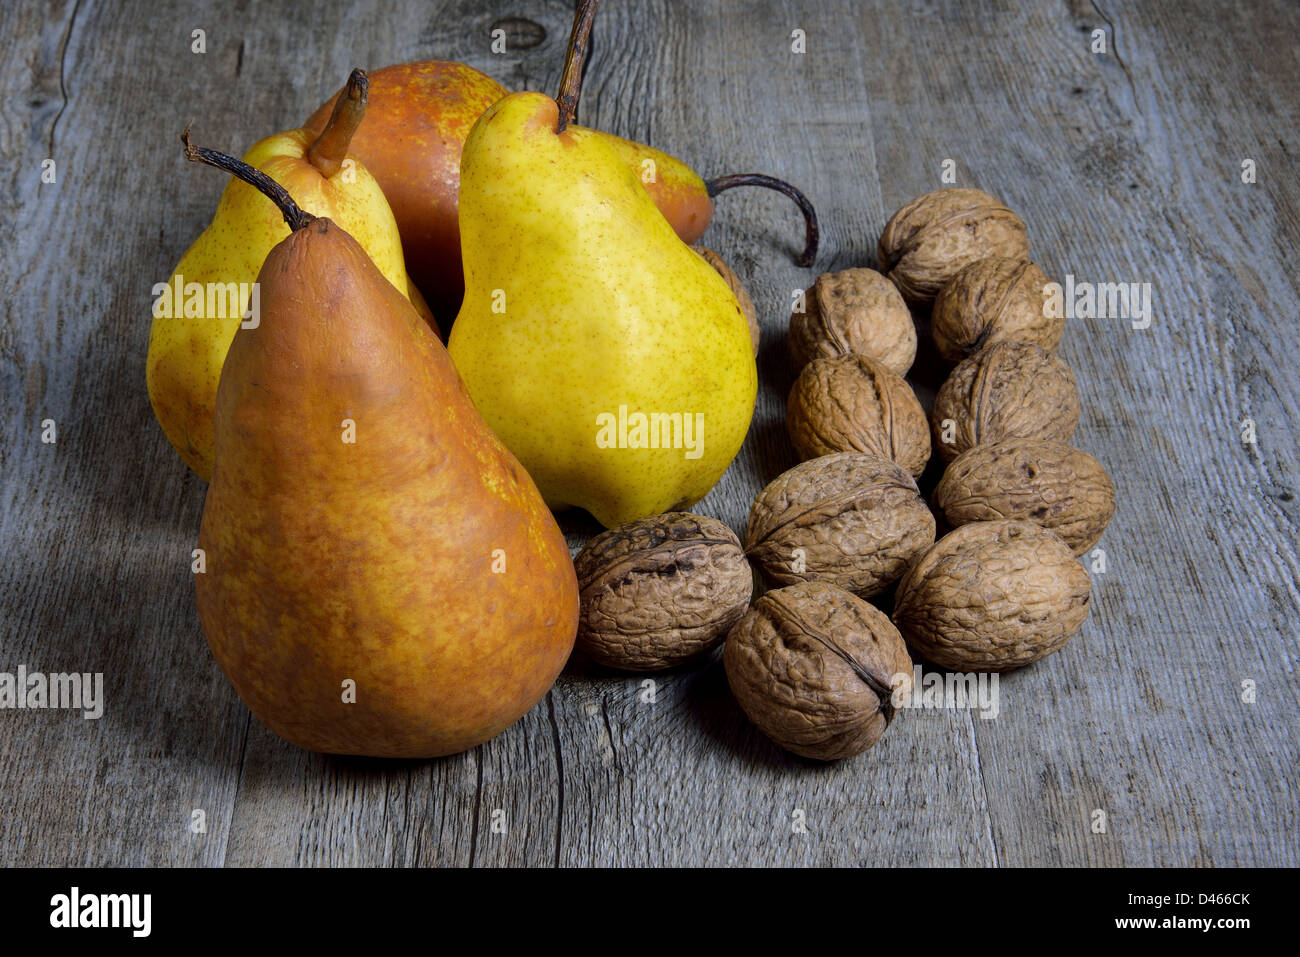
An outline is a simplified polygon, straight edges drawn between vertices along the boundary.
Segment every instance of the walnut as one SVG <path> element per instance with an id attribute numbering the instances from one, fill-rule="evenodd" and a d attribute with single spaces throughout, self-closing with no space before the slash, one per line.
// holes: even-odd
<path id="1" fill-rule="evenodd" d="M 748 607 L 754 580 L 737 535 L 716 519 L 677 511 L 638 520 L 605 532 L 590 540 L 574 560 L 581 594 L 577 645 L 599 664 L 626 670 L 648 671 L 671 667 L 717 644 Z"/>
<path id="2" fill-rule="evenodd" d="M 729 685 L 746 715 L 763 733 L 787 750 L 813 759 L 832 760 L 859 754 L 877 743 L 895 714 L 891 696 L 898 675 L 911 675 L 912 663 L 901 635 L 886 616 L 870 604 L 837 587 L 823 582 L 806 582 L 766 592 L 730 632 L 722 655 Z"/>
<path id="3" fill-rule="evenodd" d="M 788 345 L 795 368 L 800 370 L 813 359 L 850 353 L 866 354 L 897 375 L 904 375 L 914 362 L 917 348 L 916 330 L 909 309 L 894 285 L 878 272 L 864 268 L 851 268 L 844 271 L 820 275 L 805 296 L 804 311 L 791 313 L 789 326 Z"/>
<path id="4" fill-rule="evenodd" d="M 887 223 L 877 245 L 880 268 L 896 285 L 910 303 L 929 304 L 943 285 L 965 266 L 990 256 L 1003 256 L 1021 259 L 1028 259 L 1028 243 L 1025 225 L 1016 214 L 991 195 L 980 190 L 948 188 L 925 194 L 898 210 Z"/>
<path id="5" fill-rule="evenodd" d="M 716 251 L 701 245 L 691 247 L 714 268 L 724 280 L 736 297 L 749 328 L 753 351 L 757 355 L 760 342 L 760 329 L 754 304 L 743 284 L 737 275 Z"/>
<path id="6" fill-rule="evenodd" d="M 1080 403 L 1074 374 L 1061 358 L 1032 343 L 997 342 L 958 364 L 938 391 L 932 413 L 935 449 L 946 462 L 973 446 L 1010 438 L 1034 438 L 1068 442 L 1080 418 Z"/>
<path id="7" fill-rule="evenodd" d="M 943 286 L 935 300 L 931 317 L 931 330 L 940 355 L 949 362 L 956 362 L 993 342 L 1011 340 L 1037 343 L 1050 351 L 1056 350 L 1064 329 L 1064 314 L 1053 318 L 1045 314 L 1043 290 L 1051 281 L 1037 265 L 1026 261 L 1001 257 L 989 257 L 965 267 Z"/>
<path id="8" fill-rule="evenodd" d="M 907 381 L 866 356 L 849 354 L 841 356 L 817 359 L 804 368 L 791 390 L 787 410 L 787 427 L 793 444 L 802 459 L 844 451 L 865 452 L 895 461 L 915 477 L 922 474 L 931 453 L 929 432 L 923 409 Z"/>
<path id="9" fill-rule="evenodd" d="M 811 459 L 780 475 L 761 492 L 751 507 L 746 536 L 746 554 L 771 581 L 784 585 L 811 580 L 826 581 L 866 598 L 880 593 L 901 576 L 909 565 L 934 542 L 935 520 L 911 476 L 894 462 L 865 453 L 845 452 Z"/>
<path id="10" fill-rule="evenodd" d="M 1089 612 L 1090 578 L 1065 542 L 1052 531 L 1027 521 L 1006 520 L 966 524 L 939 540 L 903 578 L 896 594 L 894 620 L 913 649 L 936 665 L 959 671 L 1001 671 L 1029 664 L 1062 647 L 1082 626 Z"/>
<path id="11" fill-rule="evenodd" d="M 953 528 L 977 521 L 1020 519 L 1032 521 L 1057 533 L 1078 557 L 1095 545 L 1115 510 L 1115 491 L 1110 478 L 1099 462 L 1087 453 L 1060 442 L 1031 439 L 1012 439 L 967 449 L 948 466 L 934 493 L 934 503 Z"/>

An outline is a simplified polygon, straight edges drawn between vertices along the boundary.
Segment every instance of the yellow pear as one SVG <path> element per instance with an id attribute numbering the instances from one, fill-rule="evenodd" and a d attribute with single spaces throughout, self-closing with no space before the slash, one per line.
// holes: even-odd
<path id="1" fill-rule="evenodd" d="M 529 472 L 551 508 L 582 506 L 608 527 L 695 503 L 716 483 L 740 449 L 752 417 L 758 379 L 748 326 L 737 299 L 721 275 L 679 238 L 625 160 L 598 131 L 573 126 L 596 1 L 582 0 L 577 7 L 557 101 L 537 92 L 507 95 L 483 113 L 472 128 L 462 151 L 459 208 L 465 295 L 447 346 L 479 412 Z"/>
<path id="2" fill-rule="evenodd" d="M 213 412 L 219 377 L 230 345 L 241 324 L 252 326 L 258 318 L 249 314 L 250 303 L 261 303 L 252 288 L 268 252 L 291 233 L 277 208 L 255 189 L 236 179 L 225 188 L 211 223 L 186 251 L 166 285 L 156 285 L 146 371 L 149 396 L 160 426 L 186 463 L 206 481 L 213 470 Z M 367 80 L 359 69 L 349 79 L 348 94 L 340 97 L 331 124 L 321 135 L 302 129 L 277 133 L 254 144 L 242 161 L 263 172 L 290 193 L 307 212 L 334 220 L 360 243 L 385 278 L 410 299 L 427 322 L 434 321 L 416 288 L 408 282 L 397 224 L 382 191 L 370 173 L 347 154 L 349 139 L 364 115 Z"/>
<path id="3" fill-rule="evenodd" d="M 487 110 L 469 133 L 461 162 L 460 222 L 466 293 L 448 343 L 450 353 L 480 412 L 533 477 L 551 507 L 581 506 L 608 527 L 690 505 L 710 491 L 741 447 L 751 419 L 758 381 L 748 325 L 736 298 L 718 273 L 679 238 L 619 155 L 595 131 L 571 127 L 557 133 L 557 103 L 541 93 L 510 94 Z"/>

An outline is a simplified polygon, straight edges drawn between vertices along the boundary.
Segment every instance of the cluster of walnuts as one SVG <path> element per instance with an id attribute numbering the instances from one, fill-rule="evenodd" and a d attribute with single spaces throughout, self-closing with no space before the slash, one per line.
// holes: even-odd
<path id="1" fill-rule="evenodd" d="M 1090 577 L 1077 559 L 1095 545 L 1114 511 L 1113 483 L 1096 458 L 1068 444 L 1080 417 L 1079 395 L 1072 370 L 1055 354 L 1065 320 L 1045 310 L 1047 277 L 1028 257 L 1027 231 L 1021 219 L 992 195 L 974 189 L 942 189 L 909 202 L 888 221 L 878 243 L 879 269 L 855 268 L 820 276 L 790 320 L 788 345 L 798 376 L 787 401 L 787 428 L 801 462 L 760 491 L 751 508 L 743 544 L 727 525 L 681 511 L 644 519 L 598 535 L 576 557 L 582 604 L 578 644 L 594 661 L 637 672 L 672 667 L 725 641 L 723 659 L 730 687 L 748 717 L 775 742 L 803 756 L 836 760 L 873 746 L 893 718 L 898 675 L 912 675 L 911 651 L 939 666 L 960 671 L 1000 671 L 1028 664 L 1062 647 L 1089 615 Z M 937 354 L 952 367 L 928 415 L 906 378 L 918 350 L 913 310 L 928 310 Z M 936 451 L 944 467 L 927 503 L 918 484 Z M 772 587 L 752 603 L 753 568 Z M 892 619 L 868 601 L 892 594 Z"/>

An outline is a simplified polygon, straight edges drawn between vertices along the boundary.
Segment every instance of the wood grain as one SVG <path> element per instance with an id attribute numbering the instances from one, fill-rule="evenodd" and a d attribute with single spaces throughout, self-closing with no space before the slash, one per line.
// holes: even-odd
<path id="1" fill-rule="evenodd" d="M 1120 509 L 1102 540 L 1108 571 L 1094 575 L 1094 611 L 1080 638 L 1056 655 L 1003 679 L 997 720 L 954 711 L 906 711 L 872 752 L 828 767 L 787 756 L 750 727 L 729 694 L 718 657 L 646 680 L 573 665 L 541 704 L 503 735 L 465 754 L 432 762 L 379 762 L 299 753 L 252 720 L 212 661 L 196 620 L 189 563 L 205 488 L 178 460 L 154 422 L 143 383 L 152 290 L 211 216 L 223 179 L 183 163 L 176 134 L 192 119 L 204 143 L 238 153 L 265 134 L 300 123 L 356 67 L 427 58 L 463 60 L 515 89 L 555 90 L 572 7 L 561 0 L 350 3 L 306 19 L 269 0 L 227 5 L 73 2 L 0 5 L 0 77 L 9 96 L 0 117 L 0 670 L 103 671 L 108 706 L 98 722 L 67 711 L 0 711 L 0 864 L 311 865 L 1298 865 L 1296 641 L 1300 617 L 1296 335 L 1300 193 L 1294 175 L 1300 105 L 1299 8 L 1286 2 L 1006 4 L 609 1 L 598 19 L 579 121 L 670 150 L 706 174 L 765 171 L 800 185 L 822 213 L 823 249 L 815 271 L 792 265 L 803 234 L 793 206 L 760 190 L 726 194 L 704 242 L 723 253 L 749 287 L 763 323 L 759 402 L 749 439 L 730 472 L 697 509 L 741 529 L 756 491 L 796 461 L 784 431 L 784 399 L 792 380 L 783 337 L 792 295 L 822 271 L 874 263 L 876 236 L 894 208 L 940 183 L 944 160 L 954 160 L 957 183 L 997 193 L 1029 223 L 1033 256 L 1054 278 L 1152 283 L 1154 322 L 1142 331 L 1119 319 L 1072 320 L 1060 351 L 1079 378 L 1085 412 L 1074 442 L 1101 459 L 1114 477 Z M 911 378 L 927 403 L 944 374 L 925 349 Z M 594 530 L 591 521 L 564 519 L 574 549 Z M 500 23 L 517 46 L 493 55 L 489 33 Z M 190 52 L 192 30 L 206 30 L 207 53 Z M 56 421 L 57 444 L 41 443 L 42 420 Z M 44 159 L 56 161 L 57 184 L 40 183 Z M 192 810 L 206 811 L 206 833 L 190 833 Z M 1244 159 L 1255 160 L 1258 183 L 1240 181 Z M 791 53 L 793 29 L 807 34 L 807 53 Z M 1105 31 L 1107 53 L 1090 52 L 1093 30 Z M 1240 440 L 1245 418 L 1259 430 L 1254 446 Z"/>

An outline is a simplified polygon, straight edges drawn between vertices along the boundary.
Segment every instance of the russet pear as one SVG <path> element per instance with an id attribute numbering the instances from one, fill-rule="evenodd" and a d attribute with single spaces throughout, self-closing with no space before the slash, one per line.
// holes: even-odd
<path id="1" fill-rule="evenodd" d="M 457 217 L 459 170 L 463 143 L 478 116 L 507 91 L 495 80 L 465 64 L 445 61 L 417 61 L 371 70 L 366 122 L 355 133 L 350 149 L 379 182 L 393 211 L 400 234 L 410 275 L 442 321 L 449 324 L 458 309 L 463 289 Z M 318 132 L 325 129 L 341 91 L 309 117 L 303 127 Z"/>
<path id="2" fill-rule="evenodd" d="M 388 757 L 429 757 L 463 751 L 503 731 L 545 695 L 568 658 L 577 629 L 577 582 L 566 543 L 527 473 L 484 424 L 436 335 L 352 236 L 330 219 L 312 217 L 280 197 L 292 233 L 269 252 L 261 269 L 262 323 L 236 332 L 221 375 L 215 410 L 215 468 L 205 502 L 199 539 L 207 570 L 195 576 L 198 614 L 215 658 L 249 708 L 270 729 L 297 746 L 315 751 Z M 211 162 L 211 154 L 190 148 L 190 158 Z"/>

